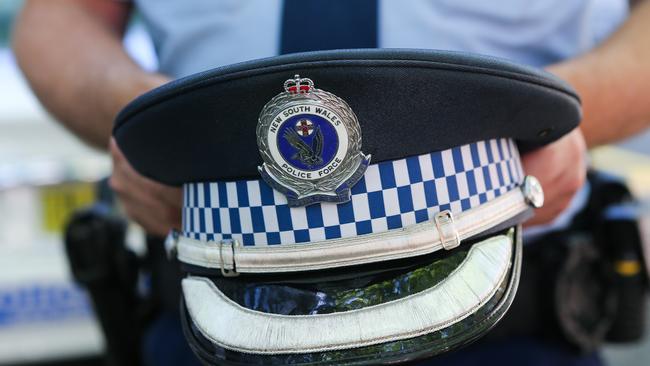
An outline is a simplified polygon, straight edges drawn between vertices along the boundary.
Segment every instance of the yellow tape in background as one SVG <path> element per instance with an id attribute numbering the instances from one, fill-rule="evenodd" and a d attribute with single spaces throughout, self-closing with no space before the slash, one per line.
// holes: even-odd
<path id="1" fill-rule="evenodd" d="M 73 213 L 78 209 L 92 204 L 96 200 L 95 183 L 78 182 L 76 183 L 66 183 L 57 185 L 41 187 L 40 191 L 42 211 L 42 230 L 49 233 L 62 233 L 65 225 Z"/>

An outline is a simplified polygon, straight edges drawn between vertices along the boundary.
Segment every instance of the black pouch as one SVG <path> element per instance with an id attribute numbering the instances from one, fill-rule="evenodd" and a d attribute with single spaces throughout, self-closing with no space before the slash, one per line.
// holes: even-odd
<path id="1" fill-rule="evenodd" d="M 609 342 L 626 343 L 640 340 L 644 336 L 648 283 L 647 269 L 645 265 L 642 238 L 639 225 L 640 215 L 639 205 L 628 189 L 625 183 L 613 177 L 600 173 L 590 173 L 590 182 L 593 190 L 591 202 L 593 222 L 590 222 L 595 244 L 604 255 L 605 260 L 604 264 L 610 278 L 610 286 L 615 294 L 615 308 L 608 331 L 605 335 L 605 341 Z"/>
<path id="2" fill-rule="evenodd" d="M 641 237 L 639 231 L 637 204 L 626 185 L 617 178 L 592 170 L 588 175 L 590 194 L 587 205 L 575 218 L 567 229 L 550 232 L 524 246 L 522 270 L 518 295 L 509 312 L 500 324 L 486 337 L 488 341 L 516 337 L 533 337 L 564 345 L 580 353 L 589 353 L 595 351 L 605 342 L 635 342 L 644 336 L 648 284 L 647 269 L 644 264 Z"/>

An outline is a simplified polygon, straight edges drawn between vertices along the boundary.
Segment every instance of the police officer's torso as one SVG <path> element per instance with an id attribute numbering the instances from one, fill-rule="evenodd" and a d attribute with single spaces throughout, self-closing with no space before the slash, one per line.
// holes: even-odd
<path id="1" fill-rule="evenodd" d="M 627 0 L 529 0 L 503 0 L 496 2 L 477 0 L 376 0 L 377 47 L 387 47 L 440 49 L 473 52 L 508 58 L 518 62 L 538 66 L 543 66 L 578 55 L 592 48 L 614 31 L 628 14 Z M 178 77 L 215 67 L 258 58 L 273 56 L 280 53 L 284 28 L 291 24 L 292 31 L 298 33 L 311 23 L 309 17 L 292 20 L 283 19 L 284 2 L 280 0 L 255 1 L 251 0 L 135 0 L 154 41 L 159 58 L 161 72 Z M 333 25 L 338 19 L 331 19 Z"/>

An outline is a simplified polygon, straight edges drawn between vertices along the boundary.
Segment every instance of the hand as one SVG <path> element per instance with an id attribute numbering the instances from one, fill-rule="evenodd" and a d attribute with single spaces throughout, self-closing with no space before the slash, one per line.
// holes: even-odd
<path id="1" fill-rule="evenodd" d="M 110 181 L 110 186 L 117 194 L 128 216 L 143 227 L 147 233 L 161 236 L 165 236 L 173 228 L 180 229 L 181 223 L 182 201 L 182 192 L 180 188 L 166 186 L 149 179 L 136 172 L 126 159 L 113 138 L 110 139 L 110 152 L 113 162 L 113 171 Z"/>
<path id="2" fill-rule="evenodd" d="M 525 173 L 536 177 L 540 181 L 545 193 L 545 202 L 543 207 L 537 210 L 534 217 L 525 224 L 525 226 L 537 225 L 550 223 L 557 215 L 567 208 L 572 198 L 584 183 L 586 175 L 586 145 L 581 130 L 578 128 L 557 141 L 551 144 L 521 156 Z"/>

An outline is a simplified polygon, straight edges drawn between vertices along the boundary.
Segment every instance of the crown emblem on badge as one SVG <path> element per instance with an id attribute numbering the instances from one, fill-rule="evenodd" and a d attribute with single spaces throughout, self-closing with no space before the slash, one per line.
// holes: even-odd
<path id="1" fill-rule="evenodd" d="M 284 91 L 273 98 L 264 106 L 260 114 L 257 129 L 257 142 L 264 163 L 259 168 L 262 178 L 275 189 L 286 195 L 289 206 L 302 206 L 320 202 L 346 202 L 350 200 L 350 190 L 362 177 L 370 161 L 370 156 L 361 153 L 361 131 L 357 117 L 346 102 L 332 93 L 316 88 L 313 80 L 296 75 L 284 82 Z"/>
<path id="2" fill-rule="evenodd" d="M 301 79 L 299 75 L 295 75 L 293 79 L 289 79 L 284 82 L 284 88 L 286 92 L 293 94 L 305 94 L 310 92 L 314 88 L 314 84 L 312 80 L 308 78 L 302 78 Z"/>

